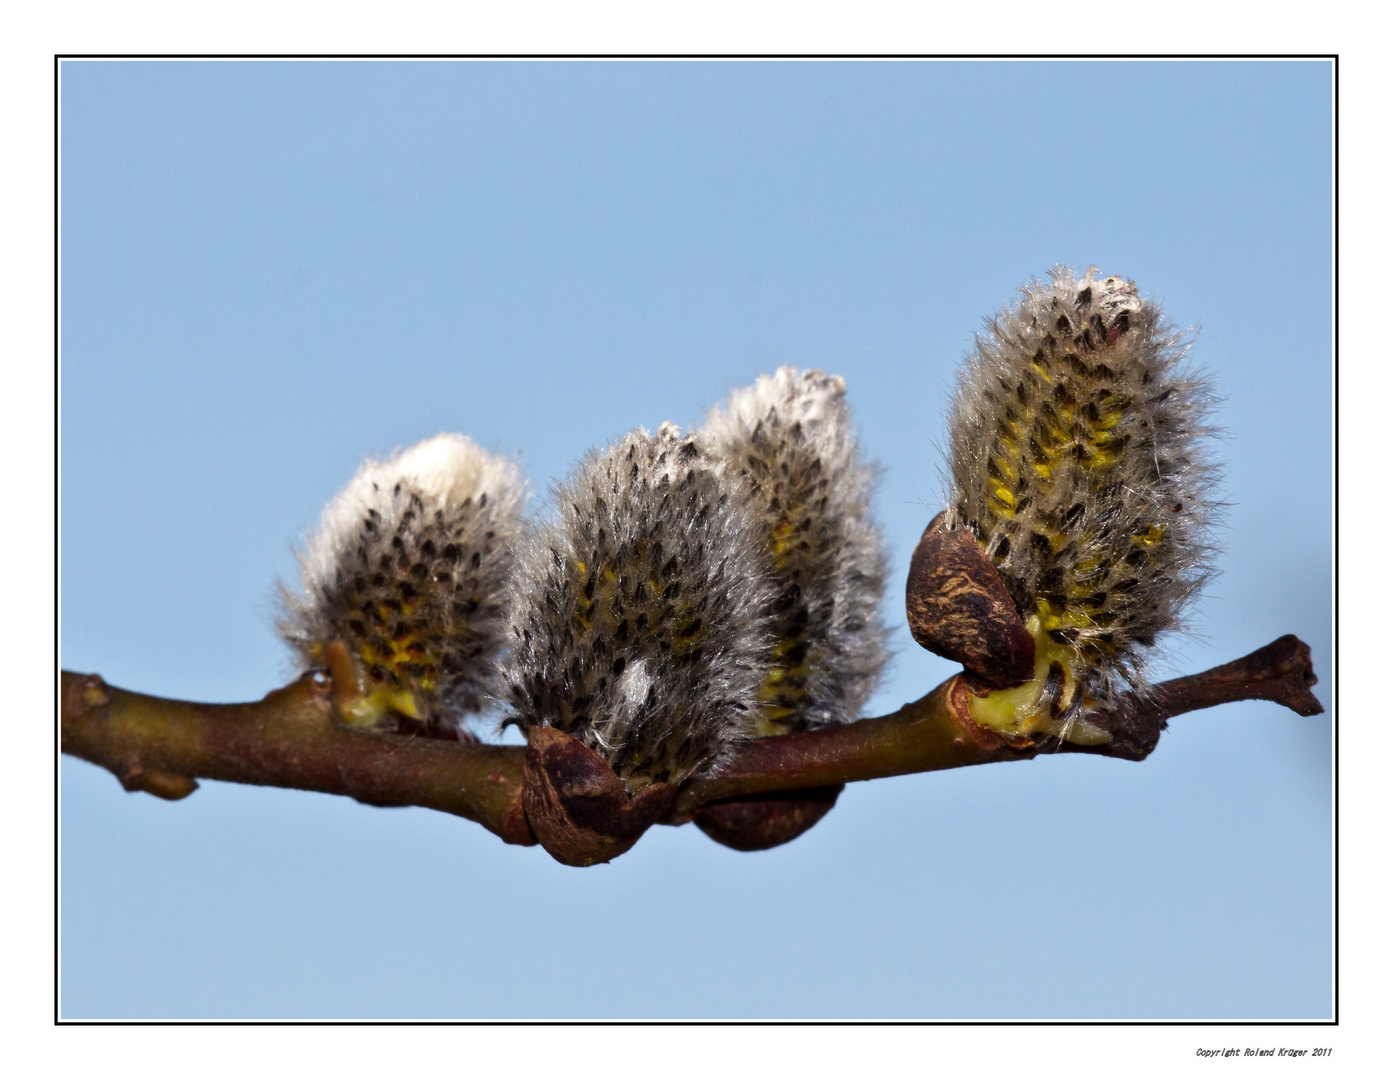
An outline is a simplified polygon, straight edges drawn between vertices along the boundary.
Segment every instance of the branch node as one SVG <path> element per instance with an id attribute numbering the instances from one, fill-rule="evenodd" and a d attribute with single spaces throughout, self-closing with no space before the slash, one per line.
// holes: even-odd
<path id="1" fill-rule="evenodd" d="M 533 727 L 529 728 L 521 798 L 529 826 L 539 842 L 555 858 L 566 865 L 586 866 L 607 862 L 631 848 L 646 830 L 670 809 L 678 788 L 668 783 L 652 783 L 631 798 L 612 766 L 576 738 L 555 728 Z"/>
<path id="2" fill-rule="evenodd" d="M 80 716 L 90 708 L 99 708 L 110 704 L 110 694 L 106 683 L 99 674 L 90 674 L 73 680 L 64 688 L 63 701 L 63 711 L 65 715 Z"/>
<path id="3" fill-rule="evenodd" d="M 131 762 L 118 777 L 123 788 L 129 792 L 142 791 L 168 801 L 178 801 L 192 794 L 199 786 L 197 782 L 191 778 L 159 770 L 146 768 L 138 762 Z"/>
<path id="4" fill-rule="evenodd" d="M 504 818 L 501 837 L 506 843 L 521 846 L 537 846 L 538 840 L 529 822 L 526 812 L 522 793 L 519 789 Z"/>
<path id="5" fill-rule="evenodd" d="M 1008 737 L 1003 733 L 977 723 L 971 712 L 970 696 L 985 697 L 993 688 L 973 672 L 965 670 L 950 681 L 946 695 L 946 703 L 954 718 L 977 747 L 984 751 L 993 751 L 1005 748 L 1017 750 L 1027 750 L 1035 745 L 1035 740 L 1029 734 L 1020 734 Z M 955 740 L 955 745 L 962 745 L 961 737 Z"/>

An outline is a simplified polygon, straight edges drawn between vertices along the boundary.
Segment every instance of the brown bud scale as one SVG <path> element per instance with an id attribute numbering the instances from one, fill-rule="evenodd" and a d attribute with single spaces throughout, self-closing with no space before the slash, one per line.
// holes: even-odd
<path id="1" fill-rule="evenodd" d="M 526 818 L 539 843 L 556 859 L 566 865 L 586 866 L 607 862 L 631 848 L 650 825 L 669 810 L 678 788 L 665 782 L 652 783 L 631 799 L 620 777 L 606 761 L 574 736 L 555 728 L 538 726 L 528 729 L 522 795 Z"/>
<path id="2" fill-rule="evenodd" d="M 708 804 L 696 812 L 693 819 L 700 829 L 713 840 L 739 851 L 760 851 L 779 846 L 797 838 L 820 821 L 834 806 L 844 786 L 839 784 L 825 787 L 773 793 L 753 798 L 731 800 Z"/>
<path id="3" fill-rule="evenodd" d="M 912 557 L 906 589 L 907 616 L 912 635 L 921 646 L 960 664 L 994 688 L 1002 689 L 1023 684 L 1034 676 L 1035 643 L 994 565 L 968 529 L 946 528 L 946 513 L 941 512 L 929 523 Z"/>

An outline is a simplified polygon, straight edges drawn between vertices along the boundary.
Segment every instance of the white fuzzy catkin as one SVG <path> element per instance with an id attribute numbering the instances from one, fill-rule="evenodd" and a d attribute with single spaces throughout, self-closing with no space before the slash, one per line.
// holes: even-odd
<path id="1" fill-rule="evenodd" d="M 950 424 L 952 524 L 970 528 L 999 571 L 1022 616 L 1039 618 L 1039 633 L 1068 652 L 1075 677 L 1094 703 L 1103 703 L 1125 685 L 1144 691 L 1144 652 L 1162 632 L 1178 628 L 1185 605 L 1212 575 L 1209 532 L 1216 507 L 1211 492 L 1216 473 L 1206 450 L 1211 394 L 1205 380 L 1181 365 L 1187 349 L 1156 304 L 1140 298 L 1132 281 L 1055 267 L 1048 282 L 1025 285 L 1019 302 L 988 322 L 960 376 Z"/>
<path id="2" fill-rule="evenodd" d="M 868 514 L 875 470 L 861 459 L 841 377 L 785 366 L 732 393 L 726 405 L 712 410 L 699 436 L 705 448 L 748 486 L 775 584 L 774 621 L 776 642 L 761 692 L 761 735 L 791 732 L 854 720 L 874 689 L 884 665 L 886 630 L 879 613 L 886 572 L 883 539 Z"/>
<path id="3" fill-rule="evenodd" d="M 526 542 L 516 575 L 512 651 L 504 681 L 511 721 L 523 726 L 548 725 L 570 733 L 606 759 L 633 793 L 653 782 L 680 782 L 701 768 L 713 768 L 751 729 L 773 639 L 769 614 L 773 595 L 760 536 L 743 485 L 732 482 L 693 438 L 684 438 L 674 425 L 665 424 L 651 437 L 640 427 L 602 451 L 592 453 L 553 494 L 553 517 Z"/>
<path id="4" fill-rule="evenodd" d="M 378 702 L 364 714 L 387 722 L 395 712 L 432 727 L 449 728 L 485 704 L 496 659 L 506 640 L 508 586 L 526 493 L 516 464 L 485 451 L 460 434 L 440 434 L 380 462 L 367 460 L 344 490 L 324 510 L 319 529 L 300 556 L 302 592 L 281 588 L 284 616 L 277 627 L 306 669 L 324 664 L 327 645 L 341 640 L 358 666 L 367 699 Z"/>

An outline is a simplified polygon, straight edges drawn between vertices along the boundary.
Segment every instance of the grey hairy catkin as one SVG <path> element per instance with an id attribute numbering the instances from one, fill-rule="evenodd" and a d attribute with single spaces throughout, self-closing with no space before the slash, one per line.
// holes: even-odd
<path id="1" fill-rule="evenodd" d="M 458 435 L 441 434 L 380 462 L 369 460 L 324 511 L 320 526 L 300 556 L 301 590 L 280 589 L 283 616 L 277 627 L 304 668 L 324 665 L 329 644 L 342 641 L 356 666 L 365 691 L 352 720 L 371 726 L 402 716 L 434 728 L 456 727 L 464 715 L 486 705 L 496 660 L 506 641 L 510 576 L 526 493 L 517 466 Z"/>
<path id="2" fill-rule="evenodd" d="M 742 487 L 731 483 L 720 464 L 669 423 L 650 436 L 641 428 L 588 458 L 554 493 L 552 516 L 526 543 L 514 583 L 516 598 L 511 657 L 505 676 L 505 701 L 520 726 L 548 725 L 570 733 L 607 760 L 633 793 L 654 782 L 678 783 L 701 768 L 714 768 L 749 731 L 773 638 L 769 611 L 772 593 L 759 534 Z"/>
<path id="3" fill-rule="evenodd" d="M 1120 688 L 1144 689 L 1144 653 L 1161 633 L 1179 626 L 1185 606 L 1212 574 L 1210 530 L 1217 507 L 1211 493 L 1216 474 L 1206 448 L 1212 396 L 1207 381 L 1184 367 L 1184 338 L 1166 322 L 1158 305 L 1139 297 L 1134 284 L 1120 277 L 1099 278 L 1091 268 L 1082 278 L 1059 266 L 1046 280 L 1022 288 L 1019 302 L 989 321 L 960 375 L 950 423 L 951 481 L 948 503 L 955 525 L 968 527 L 996 566 L 1023 617 L 1035 620 L 1036 639 L 1061 649 L 1090 701 L 1104 704 Z"/>
<path id="4" fill-rule="evenodd" d="M 886 629 L 879 613 L 886 571 L 883 541 L 868 512 L 875 471 L 862 459 L 845 399 L 845 382 L 839 377 L 786 366 L 731 394 L 726 406 L 713 409 L 699 437 L 710 452 L 747 485 L 775 587 L 773 618 L 775 641 L 761 692 L 760 734 L 795 732 L 854 719 L 876 685 L 884 665 Z"/>

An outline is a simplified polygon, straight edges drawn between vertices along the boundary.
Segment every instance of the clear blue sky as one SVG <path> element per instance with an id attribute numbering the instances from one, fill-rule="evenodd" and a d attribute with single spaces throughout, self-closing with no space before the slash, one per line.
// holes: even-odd
<path id="1" fill-rule="evenodd" d="M 953 372 L 983 316 L 1056 261 L 1126 275 L 1199 334 L 1195 354 L 1221 388 L 1228 509 L 1220 576 L 1157 674 L 1209 667 L 1293 631 L 1312 644 L 1322 702 L 1331 705 L 1332 580 L 1331 71 L 1327 63 L 66 63 L 61 70 L 62 664 L 146 692 L 204 700 L 252 700 L 292 674 L 271 624 L 273 580 L 295 572 L 291 548 L 362 459 L 449 429 L 524 458 L 538 493 L 588 449 L 640 424 L 693 423 L 730 388 L 786 362 L 843 374 L 866 449 L 885 469 L 875 505 L 893 554 L 886 608 L 898 653 L 872 712 L 918 697 L 954 670 L 914 645 L 904 626 L 901 583 L 916 538 L 939 506 L 943 417 Z M 332 796 L 209 783 L 177 805 L 125 793 L 106 771 L 62 759 L 62 1013 L 79 1017 L 909 1017 L 1320 1018 L 1332 1013 L 1332 723 L 1251 702 L 1179 718 L 1143 765 L 1075 756 L 852 785 L 816 830 L 772 853 L 736 854 L 690 828 L 656 828 L 614 865 L 578 871 L 432 811 L 372 809 Z"/>

